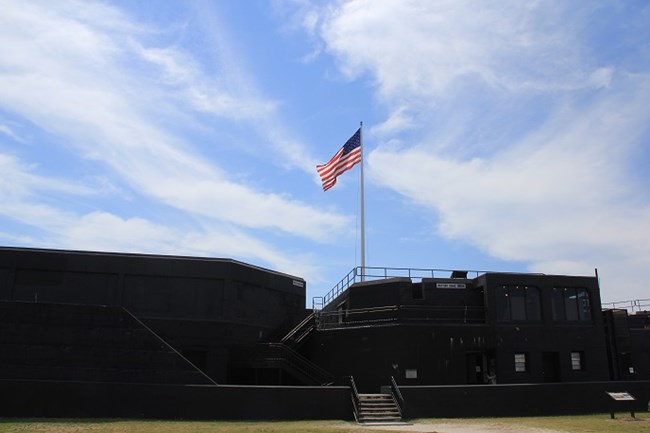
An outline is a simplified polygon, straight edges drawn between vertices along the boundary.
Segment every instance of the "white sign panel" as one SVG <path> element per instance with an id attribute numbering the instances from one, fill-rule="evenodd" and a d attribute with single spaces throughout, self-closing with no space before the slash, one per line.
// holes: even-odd
<path id="1" fill-rule="evenodd" d="M 466 284 L 462 283 L 436 283 L 436 288 L 458 289 L 464 289 L 466 288 Z"/>
<path id="2" fill-rule="evenodd" d="M 613 399 L 619 401 L 635 401 L 635 399 L 632 395 L 627 392 L 607 392 L 608 395 Z"/>

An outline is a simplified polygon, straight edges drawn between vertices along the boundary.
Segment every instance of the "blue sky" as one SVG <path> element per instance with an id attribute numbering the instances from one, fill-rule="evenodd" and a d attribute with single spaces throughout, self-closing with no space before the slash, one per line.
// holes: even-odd
<path id="1" fill-rule="evenodd" d="M 314 166 L 325 163 L 364 122 L 367 265 L 376 266 L 513 271 L 590 275 L 598 268 L 603 301 L 649 298 L 645 283 L 650 266 L 650 25 L 650 1 L 473 1 L 457 0 L 261 1 L 0 1 L 0 245 L 226 257 L 304 277 L 308 283 L 307 297 L 322 296 L 351 269 L 359 264 L 358 166 L 343 175 L 333 189 L 323 193 Z"/>

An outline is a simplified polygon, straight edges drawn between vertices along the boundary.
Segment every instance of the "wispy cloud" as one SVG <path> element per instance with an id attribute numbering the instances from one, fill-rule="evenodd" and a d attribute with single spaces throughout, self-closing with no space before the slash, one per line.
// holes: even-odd
<path id="1" fill-rule="evenodd" d="M 3 134 L 8 137 L 17 142 L 25 142 L 25 140 L 18 135 L 11 127 L 5 124 L 0 123 L 0 133 Z"/>
<path id="2" fill-rule="evenodd" d="M 328 242 L 328 232 L 345 230 L 349 218 L 333 211 L 322 211 L 286 194 L 263 191 L 241 181 L 239 174 L 229 172 L 226 161 L 205 158 L 193 144 L 177 134 L 178 125 L 186 120 L 183 109 L 205 114 L 219 121 L 272 122 L 275 103 L 246 91 L 243 81 L 233 91 L 205 72 L 201 63 L 178 46 L 153 47 L 147 44 L 153 30 L 133 21 L 116 9 L 94 2 L 67 3 L 52 7 L 39 2 L 19 2 L 5 8 L 0 16 L 0 107 L 31 122 L 66 143 L 69 158 L 92 160 L 130 189 L 135 197 L 209 221 L 201 229 L 182 234 L 179 229 L 126 212 L 124 217 L 108 211 L 81 212 L 44 203 L 37 184 L 78 195 L 89 188 L 66 179 L 32 175 L 15 161 L 3 160 L 20 175 L 11 188 L 25 190 L 12 201 L 2 203 L 4 213 L 52 233 L 53 244 L 71 247 L 164 251 L 196 251 L 196 239 L 203 239 L 202 248 L 206 253 L 244 256 L 263 260 L 285 270 L 292 261 L 278 247 L 265 243 L 245 230 L 264 228 L 319 242 Z M 301 148 L 277 127 L 267 140 L 289 153 Z M 313 269 L 314 265 L 304 262 L 304 268 Z M 225 71 L 222 76 L 238 75 Z"/>
<path id="3" fill-rule="evenodd" d="M 271 245 L 229 224 L 221 224 L 209 220 L 203 224 L 183 224 L 155 221 L 142 217 L 122 217 L 107 211 L 92 211 L 85 213 L 71 209 L 65 209 L 48 202 L 46 196 L 57 195 L 60 202 L 65 197 L 69 197 L 71 201 L 99 194 L 88 186 L 63 179 L 44 177 L 34 173 L 35 167 L 26 166 L 14 158 L 0 154 L 0 171 L 4 174 L 0 179 L 0 216 L 21 225 L 36 227 L 40 233 L 39 237 L 17 236 L 7 232 L 0 232 L 0 238 L 4 243 L 35 245 L 44 247 L 114 251 L 200 255 L 213 255 L 217 253 L 225 257 L 242 257 L 267 263 L 275 269 L 290 273 L 300 270 L 305 275 L 317 277 L 320 271 L 308 258 L 298 259 L 288 256 Z"/>
<path id="4" fill-rule="evenodd" d="M 385 143 L 369 153 L 369 172 L 373 182 L 396 191 L 436 214 L 440 236 L 464 240 L 500 259 L 526 261 L 533 271 L 589 274 L 596 266 L 604 269 L 607 299 L 633 295 L 634 291 L 619 292 L 613 281 L 624 285 L 643 278 L 640 263 L 650 258 L 649 237 L 650 198 L 632 173 L 633 157 L 648 141 L 650 71 L 630 73 L 616 59 L 596 58 L 586 29 L 601 7 L 557 2 L 451 2 L 408 1 L 397 4 L 389 1 L 361 1 L 342 3 L 338 9 L 323 11 L 321 34 L 331 54 L 337 57 L 342 72 L 349 78 L 369 77 L 374 83 L 378 97 L 392 114 L 372 131 Z M 399 132 L 416 125 L 420 132 L 415 141 L 407 144 Z"/>
<path id="5" fill-rule="evenodd" d="M 394 97 L 400 92 L 412 97 L 418 94 L 428 97 L 447 93 L 449 88 L 459 78 L 474 76 L 491 86 L 514 91 L 529 88 L 540 90 L 547 89 L 584 87 L 593 68 L 581 62 L 583 56 L 575 42 L 577 32 L 582 24 L 569 4 L 554 1 L 532 2 L 507 1 L 498 3 L 457 1 L 450 0 L 437 2 L 413 1 L 399 3 L 366 1 L 347 2 L 331 13 L 322 28 L 322 33 L 330 52 L 340 57 L 342 70 L 352 78 L 368 71 L 374 77 L 381 94 Z"/>

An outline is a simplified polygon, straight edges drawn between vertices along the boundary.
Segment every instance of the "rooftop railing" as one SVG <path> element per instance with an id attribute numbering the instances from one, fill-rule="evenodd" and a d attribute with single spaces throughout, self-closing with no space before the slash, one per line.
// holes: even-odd
<path id="1" fill-rule="evenodd" d="M 636 300 L 617 301 L 613 302 L 603 303 L 602 304 L 603 309 L 626 309 L 631 312 L 650 311 L 650 299 L 638 299 Z"/>
<path id="2" fill-rule="evenodd" d="M 362 267 L 358 266 L 353 269 L 323 297 L 313 297 L 313 309 L 318 310 L 322 309 L 346 290 L 352 285 L 358 282 L 380 280 L 392 278 L 405 277 L 409 278 L 414 282 L 418 282 L 425 278 L 475 278 L 487 272 L 488 271 L 466 270 L 432 269 L 418 268 L 380 267 Z"/>

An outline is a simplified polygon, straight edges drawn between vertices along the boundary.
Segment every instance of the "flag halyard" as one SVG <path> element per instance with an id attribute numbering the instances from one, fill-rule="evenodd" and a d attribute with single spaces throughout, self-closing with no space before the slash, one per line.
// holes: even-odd
<path id="1" fill-rule="evenodd" d="M 361 148 L 361 127 L 356 132 L 332 158 L 328 163 L 316 166 L 318 173 L 321 178 L 323 190 L 326 191 L 331 188 L 336 184 L 337 177 L 361 161 L 362 157 Z"/>

